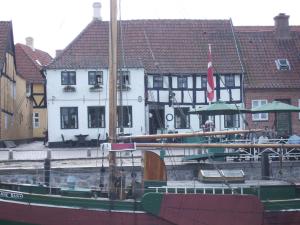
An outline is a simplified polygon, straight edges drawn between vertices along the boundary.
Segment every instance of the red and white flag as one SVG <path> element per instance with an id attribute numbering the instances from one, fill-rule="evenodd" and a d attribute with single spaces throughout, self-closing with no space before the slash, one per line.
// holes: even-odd
<path id="1" fill-rule="evenodd" d="M 209 44 L 208 60 L 208 64 L 207 81 L 207 97 L 209 102 L 212 102 L 214 98 L 214 88 L 215 88 L 213 76 L 212 58 L 211 53 L 211 45 Z"/>

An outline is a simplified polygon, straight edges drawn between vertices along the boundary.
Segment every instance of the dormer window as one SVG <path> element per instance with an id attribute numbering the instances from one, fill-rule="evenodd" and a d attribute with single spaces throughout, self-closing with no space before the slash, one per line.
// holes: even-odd
<path id="1" fill-rule="evenodd" d="M 288 60 L 286 59 L 277 59 L 276 61 L 275 59 L 276 66 L 278 70 L 282 71 L 286 70 L 290 70 L 290 65 Z"/>

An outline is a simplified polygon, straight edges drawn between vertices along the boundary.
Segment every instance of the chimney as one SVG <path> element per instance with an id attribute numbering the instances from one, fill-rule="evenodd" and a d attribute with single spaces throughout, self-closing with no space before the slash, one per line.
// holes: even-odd
<path id="1" fill-rule="evenodd" d="M 101 3 L 99 2 L 94 2 L 93 5 L 93 19 L 96 20 L 102 20 L 101 15 Z"/>
<path id="2" fill-rule="evenodd" d="M 26 40 L 26 46 L 30 47 L 33 51 L 35 51 L 34 46 L 34 39 L 32 37 L 28 37 L 24 40 Z"/>
<path id="3" fill-rule="evenodd" d="M 56 57 L 57 57 L 61 54 L 63 50 L 56 50 Z"/>
<path id="4" fill-rule="evenodd" d="M 276 39 L 281 40 L 287 40 L 291 39 L 289 23 L 289 16 L 283 13 L 280 13 L 278 16 L 274 17 L 275 25 L 275 33 Z"/>

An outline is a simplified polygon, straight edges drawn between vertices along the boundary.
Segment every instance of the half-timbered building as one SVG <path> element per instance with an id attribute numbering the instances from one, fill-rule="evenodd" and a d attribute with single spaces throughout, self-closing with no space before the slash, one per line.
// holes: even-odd
<path id="1" fill-rule="evenodd" d="M 47 65 L 51 62 L 52 58 L 49 54 L 45 52 L 38 49 L 34 48 L 34 41 L 32 37 L 28 37 L 26 40 L 26 45 L 19 43 L 15 45 L 16 53 L 16 62 L 18 74 L 22 75 L 26 80 L 26 95 L 32 99 L 33 107 L 32 117 L 33 125 L 32 123 L 33 131 L 33 138 L 38 139 L 43 138 L 47 129 L 47 109 L 46 86 L 46 80 L 44 76 L 42 71 L 43 67 Z"/>
<path id="2" fill-rule="evenodd" d="M 0 78 L 0 140 L 27 140 L 32 138 L 32 121 L 31 117 L 32 113 L 32 105 L 30 99 L 26 95 L 26 84 L 25 79 L 17 74 L 14 42 L 13 35 L 12 22 L 0 21 L 0 69 L 1 73 Z"/>
<path id="3" fill-rule="evenodd" d="M 119 132 L 132 134 L 188 131 L 202 129 L 202 125 L 206 119 L 188 113 L 191 109 L 207 104 L 206 93 L 206 83 L 208 44 L 212 45 L 212 57 L 215 70 L 214 77 L 216 85 L 214 101 L 222 100 L 228 103 L 243 104 L 243 70 L 231 21 L 227 20 L 135 20 L 133 21 L 119 21 L 119 29 L 118 67 L 120 71 L 119 84 L 122 83 L 122 91 L 118 95 L 119 103 L 118 118 Z M 67 139 L 76 140 L 77 135 L 82 134 L 88 140 L 106 137 L 108 120 L 108 111 L 107 107 L 109 99 L 107 90 L 109 73 L 108 68 L 108 49 L 109 25 L 107 21 L 102 21 L 98 18 L 94 18 L 92 22 L 62 51 L 46 69 L 49 136 L 50 145 L 54 145 Z M 239 116 L 216 117 L 216 125 L 223 129 L 239 129 L 243 127 L 243 123 Z"/>

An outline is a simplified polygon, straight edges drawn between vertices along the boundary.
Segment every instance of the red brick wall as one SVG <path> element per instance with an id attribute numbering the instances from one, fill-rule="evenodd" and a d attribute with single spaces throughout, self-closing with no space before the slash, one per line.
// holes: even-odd
<path id="1" fill-rule="evenodd" d="M 290 100 L 292 105 L 296 106 L 300 106 L 298 105 L 298 101 L 300 98 L 300 89 L 265 89 L 267 90 L 261 89 L 248 89 L 246 90 L 245 91 L 245 104 L 246 108 L 251 109 L 252 104 L 252 100 L 254 100 L 267 99 L 269 103 L 270 102 L 277 99 L 288 99 Z M 272 128 L 274 123 L 275 115 L 275 113 L 269 113 L 268 121 L 252 121 L 252 115 L 247 113 L 246 118 L 250 129 L 255 128 L 262 128 L 262 129 L 266 127 Z M 292 134 L 295 134 L 300 135 L 300 126 L 299 113 L 293 112 L 291 115 L 292 130 Z"/>

